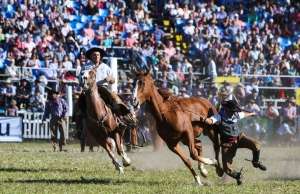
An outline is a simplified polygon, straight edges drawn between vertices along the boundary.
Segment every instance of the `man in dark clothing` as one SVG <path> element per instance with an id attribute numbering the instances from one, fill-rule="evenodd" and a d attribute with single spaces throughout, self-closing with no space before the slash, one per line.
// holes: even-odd
<path id="1" fill-rule="evenodd" d="M 17 88 L 16 96 L 18 105 L 18 107 L 24 107 L 25 109 L 28 108 L 28 107 L 30 100 L 31 87 L 27 80 L 26 79 L 22 79 L 20 82 L 20 84 Z"/>
<path id="2" fill-rule="evenodd" d="M 232 177 L 236 179 L 238 185 L 242 184 L 241 176 L 241 172 L 237 172 L 231 168 L 232 161 L 235 155 L 238 148 L 247 148 L 251 150 L 253 154 L 253 158 L 252 163 L 254 167 L 265 171 L 266 167 L 259 161 L 260 151 L 260 144 L 255 140 L 247 136 L 237 128 L 236 124 L 238 120 L 242 119 L 247 117 L 257 115 L 254 113 L 246 112 L 241 109 L 235 97 L 228 92 L 226 88 L 221 88 L 220 96 L 222 101 L 221 102 L 221 108 L 218 114 L 211 117 L 203 119 L 204 122 L 210 125 L 216 124 L 219 125 L 219 130 L 221 142 L 222 150 L 222 157 L 223 169 L 225 173 Z"/>
<path id="3" fill-rule="evenodd" d="M 51 115 L 50 123 L 51 141 L 53 147 L 53 151 L 56 151 L 57 135 L 57 131 L 58 129 L 60 133 L 59 146 L 59 151 L 62 151 L 62 146 L 65 145 L 65 138 L 66 118 L 66 114 L 68 110 L 68 106 L 66 101 L 62 98 L 59 96 L 59 92 L 54 90 L 52 91 L 51 92 L 51 96 L 49 100 L 47 101 L 43 118 L 43 121 Z"/>

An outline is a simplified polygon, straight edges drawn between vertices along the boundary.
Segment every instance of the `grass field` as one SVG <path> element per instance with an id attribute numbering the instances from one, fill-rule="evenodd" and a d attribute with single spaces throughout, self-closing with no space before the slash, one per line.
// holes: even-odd
<path id="1" fill-rule="evenodd" d="M 250 152 L 246 151 L 239 151 L 235 164 L 238 168 L 243 167 L 246 169 L 244 174 L 245 178 L 245 183 L 241 186 L 237 186 L 233 180 L 226 183 L 215 175 L 213 169 L 209 168 L 209 178 L 201 180 L 211 184 L 209 186 L 199 187 L 195 186 L 193 178 L 180 160 L 172 153 L 165 149 L 158 153 L 153 153 L 150 148 L 146 148 L 139 152 L 129 154 L 133 162 L 132 166 L 125 169 L 125 175 L 118 175 L 106 154 L 101 149 L 92 153 L 87 152 L 83 153 L 79 153 L 79 145 L 67 145 L 68 152 L 51 152 L 50 144 L 42 142 L 41 143 L 0 144 L 0 152 L 1 156 L 0 165 L 0 193 L 94 193 L 209 193 L 247 193 L 251 194 L 256 193 L 289 193 L 293 194 L 300 193 L 300 147 L 288 148 L 264 148 L 262 154 L 262 158 L 269 168 L 267 172 L 262 172 L 256 169 L 252 168 L 250 163 L 245 161 L 244 158 L 250 158 Z M 211 157 L 212 153 L 211 148 L 205 148 L 205 155 Z"/>

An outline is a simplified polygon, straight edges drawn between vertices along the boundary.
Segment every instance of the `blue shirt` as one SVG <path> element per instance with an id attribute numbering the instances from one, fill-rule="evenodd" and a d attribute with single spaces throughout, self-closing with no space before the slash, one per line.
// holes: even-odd
<path id="1" fill-rule="evenodd" d="M 44 119 L 49 117 L 50 114 L 51 116 L 51 118 L 61 118 L 65 117 L 66 114 L 68 109 L 68 106 L 66 102 L 63 98 L 58 98 L 56 102 L 56 100 L 51 100 L 46 103 L 45 111 L 44 115 Z"/>
<path id="2" fill-rule="evenodd" d="M 209 118 L 212 118 L 213 124 L 218 124 L 219 126 L 221 138 L 225 136 L 232 137 L 237 137 L 240 131 L 235 127 L 235 126 L 238 121 L 239 120 L 245 117 L 245 113 L 243 112 L 237 112 L 233 114 L 230 114 L 223 108 L 222 107 L 218 114 L 215 115 Z"/>

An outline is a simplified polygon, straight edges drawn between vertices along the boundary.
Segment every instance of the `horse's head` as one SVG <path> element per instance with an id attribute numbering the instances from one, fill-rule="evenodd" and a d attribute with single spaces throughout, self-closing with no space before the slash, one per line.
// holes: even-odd
<path id="1" fill-rule="evenodd" d="M 136 83 L 134 91 L 134 102 L 137 107 L 145 102 L 150 100 L 153 94 L 154 86 L 154 81 L 151 75 L 151 72 L 150 74 L 148 70 L 147 72 L 142 72 L 136 73 Z"/>
<path id="2" fill-rule="evenodd" d="M 83 90 L 87 90 L 91 88 L 96 84 L 96 69 L 98 68 L 93 68 L 93 69 L 85 71 L 82 77 Z"/>

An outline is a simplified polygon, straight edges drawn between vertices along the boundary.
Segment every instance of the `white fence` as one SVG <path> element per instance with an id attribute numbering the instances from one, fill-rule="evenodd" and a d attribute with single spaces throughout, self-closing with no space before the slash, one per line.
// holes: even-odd
<path id="1" fill-rule="evenodd" d="M 23 138 L 28 139 L 50 139 L 51 136 L 50 129 L 49 119 L 48 119 L 43 123 L 42 119 L 43 117 L 43 113 L 25 112 L 19 112 L 19 115 L 23 117 Z M 68 139 L 69 137 L 69 121 L 68 119 L 66 125 L 65 138 Z M 58 134 L 59 136 L 59 131 Z"/>

